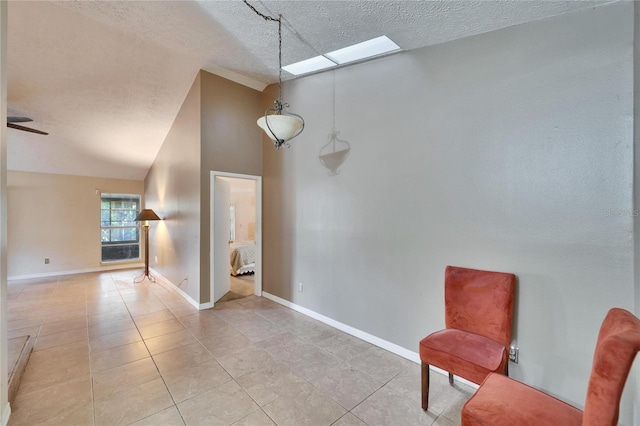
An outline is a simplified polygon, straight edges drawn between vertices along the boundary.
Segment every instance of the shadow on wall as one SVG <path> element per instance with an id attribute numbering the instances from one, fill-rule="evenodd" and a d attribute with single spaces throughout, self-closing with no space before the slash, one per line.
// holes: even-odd
<path id="1" fill-rule="evenodd" d="M 336 110 L 335 79 L 335 71 L 332 71 L 332 118 L 333 124 L 331 133 L 329 135 L 329 142 L 322 147 L 319 154 L 320 163 L 329 170 L 329 176 L 335 176 L 339 174 L 339 169 L 348 157 L 351 149 L 350 143 L 338 137 L 340 133 L 336 128 Z"/>
<path id="2" fill-rule="evenodd" d="M 333 176 L 338 175 L 340 166 L 345 162 L 349 155 L 351 148 L 349 142 L 338 138 L 339 132 L 334 127 L 332 131 L 329 135 L 329 142 L 321 148 L 319 156 L 320 163 L 329 170 L 329 176 Z"/>

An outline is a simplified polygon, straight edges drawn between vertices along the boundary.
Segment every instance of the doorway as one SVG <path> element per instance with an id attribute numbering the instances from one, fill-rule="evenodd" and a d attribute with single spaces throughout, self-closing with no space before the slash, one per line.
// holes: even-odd
<path id="1" fill-rule="evenodd" d="M 262 217 L 261 206 L 261 177 L 257 176 L 211 171 L 210 198 L 211 202 L 210 219 L 211 238 L 210 245 L 210 283 L 211 299 L 213 303 L 228 301 L 254 294 L 260 296 L 262 292 L 262 267 L 261 244 Z"/>

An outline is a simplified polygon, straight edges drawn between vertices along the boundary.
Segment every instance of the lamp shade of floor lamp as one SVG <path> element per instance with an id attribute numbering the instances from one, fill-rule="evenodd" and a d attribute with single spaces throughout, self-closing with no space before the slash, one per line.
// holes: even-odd
<path id="1" fill-rule="evenodd" d="M 149 272 L 149 225 L 148 221 L 162 220 L 157 215 L 152 209 L 143 209 L 139 213 L 134 220 L 138 222 L 144 222 L 145 246 L 145 268 L 144 272 L 141 276 L 134 279 L 134 282 L 142 282 L 147 277 L 151 282 L 155 282 L 155 278 Z"/>

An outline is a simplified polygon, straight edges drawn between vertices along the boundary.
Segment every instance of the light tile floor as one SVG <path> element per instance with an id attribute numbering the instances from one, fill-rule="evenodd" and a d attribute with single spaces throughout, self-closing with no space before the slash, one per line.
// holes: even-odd
<path id="1" fill-rule="evenodd" d="M 430 410 L 425 413 L 420 407 L 420 374 L 418 365 L 266 299 L 253 296 L 218 304 L 213 310 L 198 311 L 173 291 L 158 284 L 132 284 L 138 270 L 9 282 L 9 337 L 31 334 L 38 337 L 15 402 L 12 407 L 10 426 L 41 424 L 68 425 L 359 425 L 457 425 L 462 406 L 473 390 L 464 385 L 449 386 L 446 376 L 432 373 Z"/>

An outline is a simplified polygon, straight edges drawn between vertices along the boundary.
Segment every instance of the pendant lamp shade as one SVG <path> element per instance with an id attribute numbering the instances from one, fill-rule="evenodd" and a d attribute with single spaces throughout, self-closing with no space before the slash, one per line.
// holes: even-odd
<path id="1" fill-rule="evenodd" d="M 304 120 L 300 115 L 286 111 L 290 104 L 283 102 L 282 95 L 282 15 L 278 15 L 277 18 L 263 14 L 245 0 L 242 1 L 254 12 L 266 21 L 278 22 L 278 97 L 274 102 L 276 107 L 265 110 L 265 115 L 257 120 L 258 125 L 274 143 L 276 150 L 279 150 L 282 146 L 289 147 L 288 141 L 299 135 L 304 130 Z"/>
<path id="2" fill-rule="evenodd" d="M 302 130 L 304 126 L 304 122 L 297 116 L 272 114 L 260 117 L 257 121 L 258 126 L 263 129 L 267 136 L 275 142 L 280 141 L 287 141 L 298 135 Z"/>

